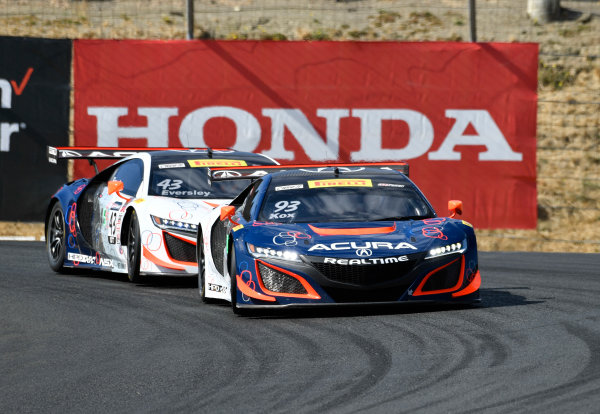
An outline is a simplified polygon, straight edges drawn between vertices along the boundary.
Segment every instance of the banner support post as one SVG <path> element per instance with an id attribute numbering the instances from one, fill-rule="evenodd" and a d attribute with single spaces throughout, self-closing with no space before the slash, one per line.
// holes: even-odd
<path id="1" fill-rule="evenodd" d="M 473 42 L 477 42 L 476 16 L 476 0 L 469 0 L 469 10 L 470 32 L 470 41 Z"/>
<path id="2" fill-rule="evenodd" d="M 194 37 L 194 0 L 187 0 L 187 40 L 192 40 Z"/>

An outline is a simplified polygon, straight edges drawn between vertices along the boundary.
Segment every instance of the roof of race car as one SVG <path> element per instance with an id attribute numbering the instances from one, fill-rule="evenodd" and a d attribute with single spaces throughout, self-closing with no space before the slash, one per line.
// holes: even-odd
<path id="1" fill-rule="evenodd" d="M 232 150 L 214 150 L 210 151 L 202 150 L 167 150 L 165 151 L 148 152 L 151 158 L 152 164 L 179 162 L 183 160 L 189 160 L 198 159 L 205 160 L 210 159 L 217 160 L 221 159 L 232 160 L 239 160 L 251 165 L 277 165 L 277 162 L 265 155 L 248 152 Z M 209 167 L 212 165 L 197 165 L 200 166 Z"/>

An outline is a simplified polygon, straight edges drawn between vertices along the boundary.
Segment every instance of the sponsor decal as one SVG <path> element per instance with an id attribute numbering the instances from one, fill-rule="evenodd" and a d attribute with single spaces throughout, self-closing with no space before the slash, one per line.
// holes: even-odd
<path id="1" fill-rule="evenodd" d="M 228 178 L 241 177 L 241 173 L 240 173 L 236 171 L 223 170 L 219 170 L 221 171 L 216 171 L 212 172 L 212 177 L 217 178 Z"/>
<path id="2" fill-rule="evenodd" d="M 434 227 L 426 227 L 422 228 L 422 233 L 424 237 L 430 238 L 434 238 L 442 240 L 448 240 L 448 237 L 444 234 L 440 228 Z"/>
<path id="3" fill-rule="evenodd" d="M 473 228 L 473 225 L 472 224 L 468 222 L 463 220 L 462 223 L 467 226 Z"/>
<path id="4" fill-rule="evenodd" d="M 403 254 L 403 256 L 381 258 L 355 259 L 346 259 L 328 258 L 324 258 L 323 263 L 335 264 L 340 265 L 375 265 L 395 263 L 404 262 L 409 260 L 407 256 Z"/>
<path id="5" fill-rule="evenodd" d="M 185 168 L 185 164 L 183 163 L 172 163 L 168 164 L 159 164 L 158 167 L 160 169 L 182 168 Z"/>
<path id="6" fill-rule="evenodd" d="M 355 254 L 360 257 L 368 257 L 372 256 L 372 250 L 370 249 L 362 248 L 356 250 Z"/>
<path id="7" fill-rule="evenodd" d="M 327 179 L 325 180 L 314 180 L 308 181 L 309 188 L 317 188 L 340 187 L 372 187 L 372 181 L 369 179 Z"/>
<path id="8" fill-rule="evenodd" d="M 403 188 L 406 186 L 402 184 L 383 183 L 378 183 L 378 186 L 381 187 L 392 187 Z"/>
<path id="9" fill-rule="evenodd" d="M 94 264 L 99 265 L 103 267 L 113 267 L 113 263 L 111 259 L 103 258 L 98 255 L 96 257 L 87 255 L 69 252 L 67 258 L 69 260 L 75 262 L 89 264 Z"/>
<path id="10" fill-rule="evenodd" d="M 225 286 L 218 285 L 216 284 L 208 283 L 208 290 L 211 291 L 222 293 L 228 292 L 227 291 L 227 287 Z"/>
<path id="11" fill-rule="evenodd" d="M 208 196 L 212 193 L 208 191 L 190 190 L 162 190 L 161 193 L 162 196 L 172 197 L 181 196 L 192 196 L 200 198 L 208 197 Z"/>
<path id="12" fill-rule="evenodd" d="M 120 209 L 123 205 L 123 203 L 119 201 L 115 201 L 117 202 L 113 202 L 108 205 L 108 209 L 110 210 L 119 211 Z"/>
<path id="13" fill-rule="evenodd" d="M 217 159 L 216 159 L 202 159 L 198 160 L 188 160 L 190 167 L 238 167 L 247 166 L 246 161 L 242 160 Z"/>
<path id="14" fill-rule="evenodd" d="M 323 251 L 358 250 L 366 249 L 377 250 L 381 249 L 394 250 L 406 250 L 404 249 L 418 250 L 415 246 L 409 243 L 405 242 L 394 243 L 388 242 L 337 242 L 339 243 L 323 244 L 316 244 L 307 250 L 310 251 Z"/>
<path id="15" fill-rule="evenodd" d="M 296 189 L 304 189 L 303 184 L 297 184 L 293 185 L 279 186 L 275 187 L 275 191 L 282 191 Z"/>
<path id="16" fill-rule="evenodd" d="M 233 227 L 232 230 L 233 231 L 235 232 L 243 228 L 244 226 L 240 224 L 240 225 Z"/>
<path id="17" fill-rule="evenodd" d="M 311 236 L 302 232 L 296 231 L 289 231 L 287 232 L 281 232 L 273 238 L 273 243 L 276 245 L 294 246 L 298 244 L 298 240 L 306 240 L 311 238 Z"/>
<path id="18" fill-rule="evenodd" d="M 86 184 L 81 184 L 74 192 L 75 195 L 79 194 L 86 186 Z"/>

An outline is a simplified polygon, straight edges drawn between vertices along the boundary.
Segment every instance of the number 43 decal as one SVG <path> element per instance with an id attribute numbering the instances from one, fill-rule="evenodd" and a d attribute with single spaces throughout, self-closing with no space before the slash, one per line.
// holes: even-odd
<path id="1" fill-rule="evenodd" d="M 183 180 L 175 179 L 164 179 L 164 180 L 158 183 L 157 186 L 163 188 L 163 190 L 176 190 L 181 188 L 181 184 L 183 183 Z"/>

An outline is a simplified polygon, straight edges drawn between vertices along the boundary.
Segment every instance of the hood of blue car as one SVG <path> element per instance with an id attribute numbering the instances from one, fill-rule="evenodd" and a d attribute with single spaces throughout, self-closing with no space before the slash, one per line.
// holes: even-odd
<path id="1" fill-rule="evenodd" d="M 386 257 L 424 252 L 465 241 L 465 228 L 471 225 L 463 221 L 446 218 L 434 218 L 425 220 L 417 220 L 353 223 L 298 223 L 294 224 L 252 223 L 253 231 L 246 234 L 245 241 L 256 246 L 278 250 L 291 250 L 301 255 L 316 256 L 333 256 L 341 258 L 372 257 Z"/>

